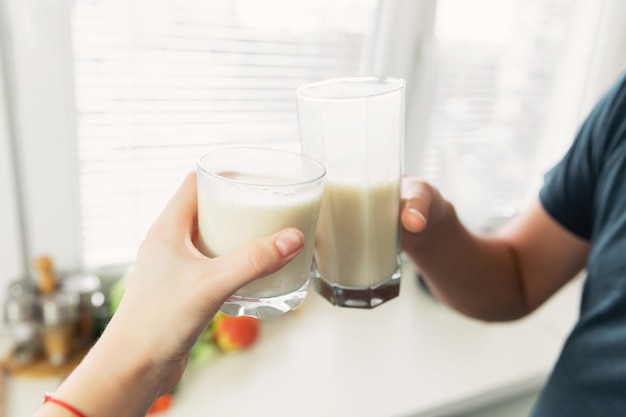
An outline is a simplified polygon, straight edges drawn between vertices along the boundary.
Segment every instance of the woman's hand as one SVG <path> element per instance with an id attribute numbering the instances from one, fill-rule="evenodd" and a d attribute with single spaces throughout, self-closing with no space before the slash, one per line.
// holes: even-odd
<path id="1" fill-rule="evenodd" d="M 117 315 L 116 321 L 124 320 L 123 327 L 127 330 L 132 323 L 152 368 L 153 376 L 162 381 L 161 393 L 169 391 L 180 380 L 187 356 L 196 340 L 226 299 L 246 283 L 278 270 L 298 254 L 303 247 L 305 237 L 296 229 L 289 229 L 248 245 L 234 252 L 211 260 L 201 254 L 194 243 L 197 233 L 196 174 L 190 174 L 148 233 L 141 247 Z"/>
<path id="2" fill-rule="evenodd" d="M 182 376 L 191 348 L 225 300 L 243 285 L 276 271 L 296 256 L 303 249 L 304 237 L 298 229 L 287 229 L 249 244 L 229 254 L 211 259 L 200 253 L 195 244 L 197 236 L 196 174 L 189 174 L 179 189 L 149 231 L 141 246 L 121 303 L 103 335 L 79 366 L 56 392 L 55 396 L 77 408 L 90 417 L 105 416 L 129 416 L 144 415 L 155 399 L 175 386 Z M 61 409 L 53 404 L 47 404 L 39 410 L 41 416 L 63 415 Z"/>

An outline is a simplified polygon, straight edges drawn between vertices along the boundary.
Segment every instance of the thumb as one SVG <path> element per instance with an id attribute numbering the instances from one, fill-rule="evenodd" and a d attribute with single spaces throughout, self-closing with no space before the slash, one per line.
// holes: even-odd
<path id="1" fill-rule="evenodd" d="M 247 283 L 275 272 L 285 265 L 301 252 L 304 246 L 304 236 L 298 229 L 288 228 L 267 237 L 256 240 L 230 253 L 213 259 L 214 266 L 219 263 L 220 286 L 230 295 Z"/>
<path id="2" fill-rule="evenodd" d="M 433 198 L 433 189 L 429 184 L 410 177 L 404 177 L 402 183 L 402 198 L 401 221 L 404 228 L 408 231 L 414 233 L 423 231 L 426 227 Z"/>

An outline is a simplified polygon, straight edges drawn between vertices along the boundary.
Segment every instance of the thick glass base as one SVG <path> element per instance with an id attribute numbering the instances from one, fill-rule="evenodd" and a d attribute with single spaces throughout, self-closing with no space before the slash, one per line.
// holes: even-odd
<path id="1" fill-rule="evenodd" d="M 267 320 L 277 318 L 286 313 L 299 307 L 303 302 L 307 295 L 307 288 L 310 280 L 308 280 L 302 287 L 295 291 L 285 295 L 268 298 L 261 298 L 245 297 L 233 295 L 221 306 L 220 311 L 231 316 L 248 316 L 257 318 L 263 320 Z"/>
<path id="2" fill-rule="evenodd" d="M 317 270 L 314 270 L 314 276 L 313 280 L 316 291 L 323 297 L 335 306 L 356 308 L 371 309 L 380 305 L 398 296 L 399 294 L 402 271 L 400 258 L 398 258 L 398 267 L 391 276 L 384 281 L 372 287 L 361 288 L 345 287 L 327 282 L 319 273 Z"/>

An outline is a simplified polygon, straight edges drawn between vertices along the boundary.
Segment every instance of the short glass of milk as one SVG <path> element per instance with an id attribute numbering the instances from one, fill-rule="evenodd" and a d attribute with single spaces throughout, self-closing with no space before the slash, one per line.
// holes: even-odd
<path id="1" fill-rule="evenodd" d="M 221 307 L 221 311 L 232 316 L 250 316 L 262 319 L 272 319 L 300 306 L 307 294 L 307 289 L 311 273 L 315 233 L 325 177 L 325 168 L 318 162 L 298 153 L 266 148 L 244 147 L 232 147 L 212 151 L 202 156 L 197 162 L 199 247 L 202 253 L 210 257 L 219 256 L 235 250 L 256 239 L 267 236 L 287 227 L 295 227 L 305 235 L 305 245 L 304 250 L 279 271 L 251 283 L 241 288 Z"/>
<path id="2" fill-rule="evenodd" d="M 403 172 L 404 126 L 405 119 L 404 98 L 405 83 L 402 79 L 372 76 L 354 76 L 305 83 L 298 88 L 296 94 L 300 137 L 303 154 L 321 162 L 327 171 L 315 245 L 314 280 L 316 290 L 334 305 L 346 307 L 373 308 L 399 295 L 401 274 L 399 227 L 400 189 Z"/>

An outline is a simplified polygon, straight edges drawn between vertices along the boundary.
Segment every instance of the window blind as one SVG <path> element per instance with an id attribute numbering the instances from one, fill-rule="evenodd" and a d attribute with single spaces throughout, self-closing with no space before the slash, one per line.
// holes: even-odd
<path id="1" fill-rule="evenodd" d="M 132 259 L 143 236 L 186 173 L 194 169 L 196 160 L 211 147 L 227 144 L 254 144 L 299 150 L 294 91 L 303 81 L 366 72 L 372 34 L 376 25 L 377 2 L 373 0 L 321 0 L 291 1 L 213 0 L 209 2 L 162 0 L 74 0 L 71 17 L 74 67 L 79 183 L 83 262 L 90 267 L 127 262 Z"/>
<path id="2" fill-rule="evenodd" d="M 559 108 L 554 106 L 553 97 L 558 78 L 562 71 L 563 54 L 572 35 L 572 18 L 578 0 L 482 0 L 467 2 L 463 0 L 439 0 L 435 28 L 435 52 L 436 64 L 426 138 L 423 176 L 443 189 L 445 195 L 456 204 L 462 218 L 471 228 L 482 229 L 499 219 L 513 216 L 531 195 L 536 195 L 536 187 L 545 167 L 537 166 L 538 153 L 542 152 L 541 141 L 554 139 L 546 136 L 546 127 Z"/>

